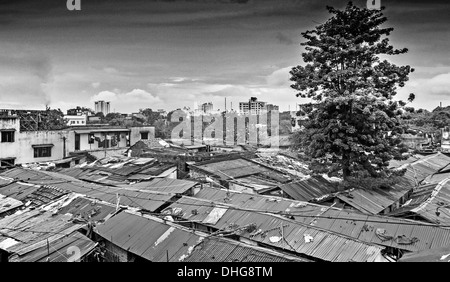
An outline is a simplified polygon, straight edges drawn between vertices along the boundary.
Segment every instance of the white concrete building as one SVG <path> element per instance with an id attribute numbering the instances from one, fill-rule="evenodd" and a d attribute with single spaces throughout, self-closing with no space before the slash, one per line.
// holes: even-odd
<path id="1" fill-rule="evenodd" d="M 62 159 L 68 156 L 69 149 L 67 145 L 69 133 L 68 131 L 30 131 L 20 132 L 20 121 L 18 117 L 7 116 L 9 117 L 0 117 L 0 129 L 1 133 L 0 140 L 0 167 L 18 164 L 37 162 L 43 162 Z"/>
<path id="2" fill-rule="evenodd" d="M 67 125 L 70 126 L 86 126 L 87 122 L 87 116 L 85 115 L 65 115 L 64 118 L 65 119 L 67 120 Z"/>
<path id="3" fill-rule="evenodd" d="M 51 131 L 26 131 L 20 132 L 20 119 L 15 116 L 0 116 L 0 166 L 4 167 L 13 165 L 61 160 L 68 157 L 70 153 L 85 151 L 102 151 L 126 149 L 141 139 L 149 139 L 154 138 L 154 127 L 134 127 L 130 128 L 118 127 L 82 127 Z"/>
<path id="4" fill-rule="evenodd" d="M 268 111 L 275 110 L 279 111 L 279 106 L 271 104 L 266 103 L 268 102 L 258 101 L 256 97 L 251 97 L 249 101 L 247 102 L 240 102 L 239 105 L 239 112 L 242 114 L 260 114 Z"/>

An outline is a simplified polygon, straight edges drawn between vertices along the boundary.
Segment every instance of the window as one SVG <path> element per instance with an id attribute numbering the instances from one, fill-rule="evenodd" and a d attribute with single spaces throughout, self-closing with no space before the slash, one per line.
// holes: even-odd
<path id="1" fill-rule="evenodd" d="M 6 158 L 4 159 L 0 159 L 0 167 L 11 167 L 15 165 L 15 159 L 13 158 Z"/>
<path id="2" fill-rule="evenodd" d="M 141 139 L 148 139 L 148 132 L 141 132 Z"/>
<path id="3" fill-rule="evenodd" d="M 47 157 L 51 157 L 51 146 L 40 146 L 38 147 L 34 147 L 34 157 L 36 158 Z"/>
<path id="4" fill-rule="evenodd" d="M 2 131 L 1 134 L 1 142 L 14 142 L 14 131 Z"/>

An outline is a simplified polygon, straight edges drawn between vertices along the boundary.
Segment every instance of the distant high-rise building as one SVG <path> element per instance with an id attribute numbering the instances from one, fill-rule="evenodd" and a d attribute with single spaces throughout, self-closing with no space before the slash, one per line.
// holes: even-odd
<path id="1" fill-rule="evenodd" d="M 109 112 L 110 114 L 110 102 L 100 101 L 95 101 L 95 112 L 97 113 L 101 112 L 106 116 Z"/>
<path id="2" fill-rule="evenodd" d="M 240 102 L 239 105 L 239 111 L 242 113 L 260 114 L 267 111 L 274 110 L 278 110 L 279 108 L 280 107 L 272 104 L 267 104 L 267 102 L 259 101 L 258 101 L 256 97 L 251 97 L 249 101 L 247 102 Z"/>
<path id="3" fill-rule="evenodd" d="M 204 113 L 211 113 L 213 110 L 213 103 L 211 102 L 207 103 L 203 103 L 199 108 L 200 111 Z"/>

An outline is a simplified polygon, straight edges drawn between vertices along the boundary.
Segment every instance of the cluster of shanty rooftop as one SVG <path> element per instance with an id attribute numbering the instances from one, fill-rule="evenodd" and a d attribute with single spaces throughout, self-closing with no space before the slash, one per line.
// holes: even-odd
<path id="1" fill-rule="evenodd" d="M 268 155 L 247 151 L 218 154 L 186 151 L 199 148 L 183 148 L 177 151 L 162 144 L 151 152 L 141 145 L 138 156 L 113 156 L 68 168 L 49 171 L 16 167 L 0 173 L 0 261 L 80 261 L 237 262 L 387 262 L 419 260 L 425 258 L 438 261 L 447 254 L 450 243 L 450 157 L 440 153 L 424 156 L 412 156 L 408 160 L 391 162 L 391 167 L 407 171 L 397 184 L 385 189 L 356 189 L 340 190 L 336 179 L 321 175 L 312 175 L 299 159 L 289 154 Z M 73 257 L 70 248 L 78 250 Z"/>

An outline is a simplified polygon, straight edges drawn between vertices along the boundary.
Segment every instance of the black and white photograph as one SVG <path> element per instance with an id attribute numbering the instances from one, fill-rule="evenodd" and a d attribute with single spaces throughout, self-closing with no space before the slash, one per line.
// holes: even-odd
<path id="1" fill-rule="evenodd" d="M 450 5 L 449 1 L 337 0 L 1 0 L 0 5 L 0 262 L 83 262 L 87 263 L 154 262 L 164 263 L 150 269 L 153 274 L 164 268 L 168 279 L 275 279 L 313 268 L 300 262 L 450 262 Z"/>

